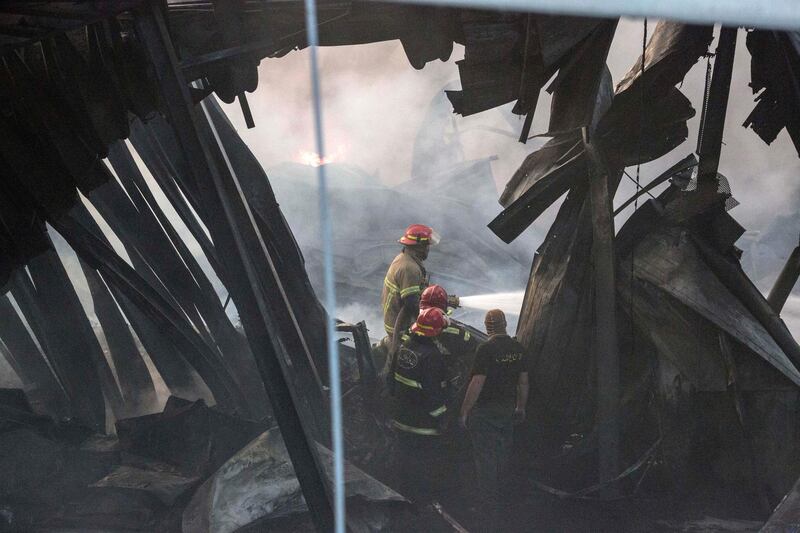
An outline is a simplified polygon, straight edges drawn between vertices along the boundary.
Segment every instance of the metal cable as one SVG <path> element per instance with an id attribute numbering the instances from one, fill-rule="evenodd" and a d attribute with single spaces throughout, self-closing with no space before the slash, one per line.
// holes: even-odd
<path id="1" fill-rule="evenodd" d="M 638 177 L 636 178 L 632 177 L 627 171 L 623 169 L 623 174 L 636 185 L 636 197 L 634 201 L 634 212 L 638 207 L 638 197 L 640 196 L 639 192 L 643 189 L 641 186 L 639 181 L 637 181 Z M 648 191 L 644 192 L 651 198 L 655 200 L 656 199 L 654 195 Z"/>
<path id="2" fill-rule="evenodd" d="M 699 156 L 700 154 L 703 141 L 704 128 L 708 107 L 711 83 L 712 75 L 711 58 L 713 54 L 706 54 L 707 61 L 705 83 L 702 107 L 700 121 L 700 125 L 697 142 L 696 152 Z"/>
<path id="3" fill-rule="evenodd" d="M 335 529 L 335 533 L 345 533 L 344 441 L 343 437 L 342 404 L 339 352 L 335 329 L 336 301 L 334 278 L 332 225 L 329 207 L 325 161 L 325 154 L 320 85 L 317 57 L 319 41 L 315 0 L 305 0 L 305 18 L 309 53 L 315 140 L 320 163 L 317 168 L 318 177 L 319 211 L 323 249 L 323 272 L 327 318 L 326 331 L 327 335 L 330 390 L 330 406 L 334 480 L 333 486 Z"/>

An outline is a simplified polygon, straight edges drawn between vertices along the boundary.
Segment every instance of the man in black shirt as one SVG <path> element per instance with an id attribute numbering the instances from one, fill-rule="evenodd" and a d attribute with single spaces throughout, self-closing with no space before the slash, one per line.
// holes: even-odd
<path id="1" fill-rule="evenodd" d="M 485 324 L 489 339 L 477 349 L 471 377 L 460 413 L 460 425 L 469 430 L 473 446 L 478 482 L 482 497 L 487 503 L 497 502 L 499 485 L 510 453 L 513 435 L 513 424 L 524 420 L 529 388 L 525 351 L 522 345 L 507 334 L 505 316 L 501 310 L 495 309 L 487 312 Z"/>

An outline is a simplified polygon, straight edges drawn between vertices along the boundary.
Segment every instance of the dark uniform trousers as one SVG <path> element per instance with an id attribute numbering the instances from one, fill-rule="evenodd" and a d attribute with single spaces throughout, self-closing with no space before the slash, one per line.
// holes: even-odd
<path id="1" fill-rule="evenodd" d="M 468 420 L 468 428 L 472 443 L 476 470 L 478 499 L 494 505 L 500 502 L 499 490 L 502 480 L 506 478 L 506 469 L 512 448 L 513 440 L 513 408 L 505 406 L 483 406 L 473 408 Z"/>
<path id="2" fill-rule="evenodd" d="M 424 504 L 437 499 L 437 495 L 447 490 L 447 471 L 448 465 L 443 460 L 447 455 L 443 437 L 417 435 L 397 430 L 398 439 L 397 476 L 399 492 L 415 502 Z"/>
<path id="3" fill-rule="evenodd" d="M 402 493 L 416 502 L 426 502 L 441 489 L 442 468 L 446 467 L 442 433 L 443 420 L 447 410 L 445 403 L 446 399 L 445 363 L 442 355 L 432 339 L 412 334 L 403 344 L 397 354 L 397 369 L 394 376 L 395 384 L 396 406 L 392 422 L 397 431 L 398 443 L 397 466 L 397 479 Z"/>

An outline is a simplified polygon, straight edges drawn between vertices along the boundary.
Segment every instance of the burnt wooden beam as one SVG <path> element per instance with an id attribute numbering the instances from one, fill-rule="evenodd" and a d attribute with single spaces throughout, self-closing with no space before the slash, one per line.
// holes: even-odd
<path id="1" fill-rule="evenodd" d="M 795 247 L 775 282 L 767 298 L 768 303 L 776 313 L 780 313 L 797 281 L 800 276 L 800 245 Z"/>
<path id="2" fill-rule="evenodd" d="M 701 125 L 701 138 L 699 146 L 698 190 L 709 186 L 715 192 L 718 181 L 717 176 L 730 88 L 738 28 L 724 27 L 721 30 L 715 58 L 712 80 L 705 109 L 703 115 L 704 121 Z"/>
<path id="3" fill-rule="evenodd" d="M 619 473 L 619 461 L 620 433 L 619 420 L 620 396 L 619 358 L 616 311 L 616 279 L 615 268 L 613 200 L 609 190 L 610 175 L 599 146 L 593 143 L 584 128 L 584 146 L 588 158 L 589 192 L 592 220 L 592 259 L 594 282 L 594 351 L 596 367 L 597 397 L 596 426 L 598 430 L 599 463 L 598 467 L 599 481 L 604 482 L 615 478 Z"/>
<path id="4" fill-rule="evenodd" d="M 247 128 L 251 129 L 255 127 L 255 125 L 251 110 L 245 94 L 244 92 L 240 92 L 237 96 L 243 115 Z"/>
<path id="5" fill-rule="evenodd" d="M 271 259 L 265 255 L 261 238 L 253 224 L 251 215 L 235 176 L 229 167 L 222 165 L 224 158 L 218 141 L 214 138 L 207 119 L 193 106 L 186 81 L 181 71 L 163 16 L 156 1 L 145 4 L 135 12 L 135 28 L 158 80 L 167 116 L 192 175 L 187 178 L 193 180 L 206 213 L 211 215 L 207 220 L 233 299 L 237 306 L 290 457 L 313 521 L 318 531 L 330 531 L 333 527 L 333 515 L 323 476 L 312 448 L 312 428 L 305 428 L 288 382 L 285 366 L 290 359 L 282 342 L 278 320 L 286 321 L 286 316 L 279 318 L 270 304 L 278 306 L 286 296 L 272 293 L 273 301 L 265 294 L 265 264 L 271 264 Z"/>

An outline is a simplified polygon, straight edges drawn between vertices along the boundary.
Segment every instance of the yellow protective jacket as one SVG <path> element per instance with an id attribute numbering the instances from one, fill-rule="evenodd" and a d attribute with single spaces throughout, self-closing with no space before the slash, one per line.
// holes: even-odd
<path id="1" fill-rule="evenodd" d="M 393 332 L 396 319 L 403 305 L 403 299 L 412 296 L 419 296 L 428 283 L 427 273 L 421 262 L 413 256 L 413 254 L 404 250 L 394 258 L 388 270 L 384 282 L 381 301 L 383 311 L 385 331 L 390 336 Z M 401 325 L 402 331 L 411 325 L 410 323 Z M 413 321 L 416 317 L 411 316 L 409 320 Z"/>

